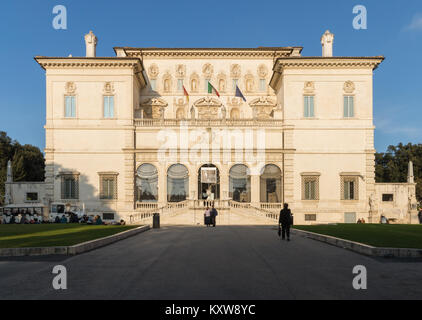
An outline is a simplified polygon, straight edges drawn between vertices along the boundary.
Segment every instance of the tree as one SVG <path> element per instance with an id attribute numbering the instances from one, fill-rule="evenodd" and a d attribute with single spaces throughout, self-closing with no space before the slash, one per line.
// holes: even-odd
<path id="1" fill-rule="evenodd" d="M 406 182 L 408 173 L 408 162 L 413 161 L 415 182 L 417 183 L 416 188 L 416 196 L 418 201 L 422 200 L 422 144 L 412 144 L 410 143 L 406 145 L 400 143 L 396 146 L 389 145 L 385 153 L 375 153 L 375 168 L 376 182 Z"/>
<path id="2" fill-rule="evenodd" d="M 14 181 L 44 181 L 45 164 L 43 155 L 39 148 L 31 145 L 21 145 L 16 141 L 11 139 L 6 132 L 0 131 L 0 205 L 2 205 L 4 200 L 5 187 L 5 183 L 7 176 L 7 164 L 9 160 L 12 160 L 13 176 Z"/>

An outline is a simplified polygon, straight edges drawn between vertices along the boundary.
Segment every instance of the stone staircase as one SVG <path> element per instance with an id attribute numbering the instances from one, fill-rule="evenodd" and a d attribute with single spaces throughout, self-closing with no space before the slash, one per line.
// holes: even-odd
<path id="1" fill-rule="evenodd" d="M 154 213 L 160 213 L 160 223 L 163 225 L 204 225 L 204 212 L 207 206 L 212 207 L 212 201 L 190 200 L 185 201 L 176 203 L 170 203 L 160 208 L 155 208 L 139 209 L 136 213 L 131 215 L 129 220 L 131 224 L 152 224 L 152 218 Z M 278 214 L 273 211 L 255 207 L 247 203 L 241 203 L 230 200 L 217 200 L 213 202 L 219 213 L 217 217 L 217 225 L 276 225 L 278 222 Z"/>

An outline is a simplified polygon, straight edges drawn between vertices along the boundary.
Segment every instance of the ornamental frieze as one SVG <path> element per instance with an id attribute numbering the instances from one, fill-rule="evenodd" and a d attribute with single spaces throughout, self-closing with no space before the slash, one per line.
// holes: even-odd
<path id="1" fill-rule="evenodd" d="M 159 73 L 159 69 L 157 65 L 154 62 L 148 69 L 148 74 L 151 80 L 152 79 L 157 79 Z"/>
<path id="2" fill-rule="evenodd" d="M 141 107 L 151 107 L 152 113 L 152 118 L 155 119 L 162 119 L 164 115 L 164 110 L 168 105 L 168 103 L 164 100 L 160 98 L 150 98 L 146 100 L 145 100 L 141 103 Z"/>
<path id="3" fill-rule="evenodd" d="M 268 74 L 268 69 L 266 65 L 262 64 L 258 66 L 258 72 L 257 72 L 259 77 L 262 78 L 266 78 Z"/>
<path id="4" fill-rule="evenodd" d="M 306 81 L 308 82 L 305 82 L 304 87 L 304 93 L 309 94 L 313 94 L 315 90 L 315 87 L 314 82 L 310 81 Z"/>
<path id="5" fill-rule="evenodd" d="M 106 82 L 104 85 L 104 86 L 103 90 L 104 94 L 108 94 L 110 95 L 114 93 L 114 87 L 113 83 L 109 82 Z"/>
<path id="6" fill-rule="evenodd" d="M 66 94 L 72 95 L 70 94 L 75 94 L 76 90 L 76 86 L 74 82 L 66 82 L 65 86 L 65 90 Z"/>
<path id="7" fill-rule="evenodd" d="M 205 77 L 205 78 L 210 79 L 212 77 L 213 71 L 213 66 L 209 63 L 208 63 L 204 65 L 202 71 Z"/>
<path id="8" fill-rule="evenodd" d="M 213 119 L 217 119 L 218 117 L 218 112 L 222 105 L 220 101 L 214 98 L 209 97 L 205 97 L 198 100 L 194 103 L 194 105 L 198 111 L 198 118 L 201 119 L 207 119 L 205 120 Z"/>
<path id="9" fill-rule="evenodd" d="M 355 84 L 351 81 L 346 81 L 343 88 L 344 92 L 350 94 L 354 92 L 355 88 Z"/>
<path id="10" fill-rule="evenodd" d="M 186 73 L 186 66 L 182 64 L 178 64 L 177 66 L 176 64 L 176 77 L 179 78 L 184 78 Z"/>
<path id="11" fill-rule="evenodd" d="M 267 97 L 261 97 L 251 101 L 250 106 L 253 110 L 254 118 L 257 119 L 271 119 L 273 111 L 276 107 L 276 103 L 271 99 Z"/>
<path id="12" fill-rule="evenodd" d="M 241 68 L 239 64 L 232 64 L 230 70 L 231 77 L 235 79 L 239 79 L 241 75 Z"/>

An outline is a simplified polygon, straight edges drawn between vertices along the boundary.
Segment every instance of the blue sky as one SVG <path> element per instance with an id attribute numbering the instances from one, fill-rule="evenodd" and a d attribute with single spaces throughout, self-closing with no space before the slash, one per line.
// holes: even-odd
<path id="1" fill-rule="evenodd" d="M 269 0 L 251 1 L 218 0 L 212 1 L 159 1 L 121 0 L 117 1 L 93 0 L 86 1 L 42 0 L 3 0 L 0 4 L 0 30 L 1 40 L 0 59 L 2 75 L 0 79 L 0 129 L 23 144 L 28 143 L 44 148 L 45 101 L 45 83 L 44 72 L 33 60 L 34 55 L 59 56 L 81 56 L 85 55 L 83 35 L 92 29 L 98 38 L 97 56 L 114 56 L 113 46 L 208 47 L 304 46 L 303 56 L 321 55 L 320 36 L 328 28 L 335 34 L 334 56 L 362 56 L 383 55 L 387 58 L 374 73 L 374 121 L 377 128 L 375 134 L 375 148 L 382 153 L 388 145 L 403 142 L 422 143 L 422 80 L 422 4 L 421 0 L 397 1 L 304 0 L 300 1 Z M 365 5 L 368 12 L 367 30 L 355 30 L 352 25 L 353 17 L 353 7 L 359 4 Z M 67 30 L 55 30 L 52 26 L 54 15 L 52 11 L 55 5 L 64 5 L 67 9 Z"/>

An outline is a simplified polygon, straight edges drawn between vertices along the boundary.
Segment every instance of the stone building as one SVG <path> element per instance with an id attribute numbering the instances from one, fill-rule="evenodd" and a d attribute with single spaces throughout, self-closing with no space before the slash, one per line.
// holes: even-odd
<path id="1" fill-rule="evenodd" d="M 273 223 L 284 201 L 290 204 L 297 223 L 355 222 L 359 218 L 377 222 L 382 211 L 402 222 L 415 222 L 415 185 L 411 179 L 406 184 L 374 184 L 373 73 L 384 57 L 333 57 L 334 35 L 328 31 L 321 37 L 322 57 L 302 57 L 302 47 L 216 48 L 147 48 L 115 47 L 116 57 L 96 57 L 97 37 L 91 32 L 85 35 L 87 57 L 34 57 L 46 73 L 46 178 L 43 186 L 48 203 L 66 203 L 83 206 L 89 214 L 105 214 L 109 217 L 136 222 L 150 218 L 153 212 L 161 212 L 168 223 L 200 223 L 204 206 L 213 204 L 221 210 L 220 220 L 226 223 Z M 386 201 L 391 210 L 383 211 Z"/>

